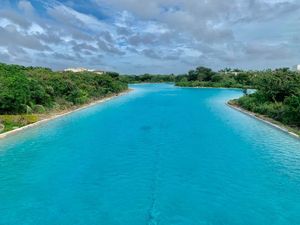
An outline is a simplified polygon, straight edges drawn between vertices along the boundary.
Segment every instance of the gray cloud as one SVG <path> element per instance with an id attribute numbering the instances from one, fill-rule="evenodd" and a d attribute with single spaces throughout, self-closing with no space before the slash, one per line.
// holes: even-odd
<path id="1" fill-rule="evenodd" d="M 167 53 L 163 53 L 162 51 L 158 50 L 156 51 L 152 49 L 145 49 L 141 51 L 142 54 L 149 58 L 160 60 L 178 60 L 182 54 L 182 51 L 180 50 L 171 50 Z"/>
<path id="2" fill-rule="evenodd" d="M 123 35 L 127 36 L 133 34 L 132 30 L 129 29 L 125 27 L 121 27 L 117 26 L 117 32 L 119 35 Z"/>
<path id="3" fill-rule="evenodd" d="M 235 21 L 238 22 L 247 22 L 247 23 L 255 21 L 263 21 L 275 19 L 279 16 L 281 17 L 298 11 L 300 7 L 300 6 L 299 2 L 293 1 L 285 1 L 274 3 L 268 3 L 263 1 L 255 0 L 250 0 L 247 5 L 245 5 L 247 8 L 242 7 L 243 11 L 247 12 Z"/>
<path id="4" fill-rule="evenodd" d="M 84 23 L 80 20 L 73 14 L 69 11 L 67 7 L 61 6 L 56 6 L 47 9 L 47 13 L 58 22 L 64 25 L 64 26 L 71 27 L 82 28 L 84 27 Z"/>
<path id="5" fill-rule="evenodd" d="M 30 27 L 31 26 L 31 22 L 30 22 L 25 18 L 19 14 L 14 11 L 10 10 L 1 10 L 0 13 L 0 18 L 5 18 L 9 20 L 13 23 L 19 25 L 21 27 L 26 29 Z"/>
<path id="6" fill-rule="evenodd" d="M 157 59 L 161 59 L 161 57 L 158 53 L 151 49 L 146 49 L 141 52 L 146 56 L 150 58 Z"/>
<path id="7" fill-rule="evenodd" d="M 117 55 L 123 55 L 126 53 L 117 48 L 112 44 L 104 41 L 100 39 L 99 39 L 97 43 L 97 44 L 99 48 L 100 49 L 105 52 Z"/>
<path id="8" fill-rule="evenodd" d="M 62 43 L 64 42 L 59 33 L 54 30 L 50 29 L 46 31 L 48 32 L 47 33 L 41 34 L 37 34 L 35 35 L 37 38 L 45 43 L 52 44 L 57 44 Z"/>
<path id="9" fill-rule="evenodd" d="M 136 34 L 128 38 L 128 43 L 135 46 L 142 45 L 146 45 L 155 43 L 156 35 L 151 33 L 147 33 L 149 34 L 142 34 L 144 35 L 138 34 Z"/>
<path id="10" fill-rule="evenodd" d="M 8 25 L 4 27 L 0 27 L 0 34 L 1 32 L 0 39 L 0 46 L 8 46 L 6 47 L 15 46 L 19 46 L 30 49 L 34 50 L 38 50 L 42 51 L 46 50 L 50 50 L 50 46 L 49 48 L 48 46 L 43 44 L 39 39 L 32 35 L 21 34 L 21 33 L 17 31 L 16 27 L 13 25 Z"/>
<path id="11" fill-rule="evenodd" d="M 21 56 L 19 55 L 26 56 L 28 55 L 26 51 L 22 48 L 17 46 L 9 46 L 8 45 L 7 50 L 9 54 L 10 55 L 16 57 Z"/>
<path id="12" fill-rule="evenodd" d="M 7 53 L 3 52 L 0 52 L 0 61 L 5 62 L 11 62 L 10 58 L 12 57 Z"/>
<path id="13" fill-rule="evenodd" d="M 283 44 L 274 45 L 266 44 L 250 44 L 245 47 L 245 51 L 247 56 L 251 59 L 254 59 L 259 55 L 263 58 L 267 60 L 276 60 L 284 58 L 291 58 L 293 54 L 292 51 L 290 51 L 287 45 Z"/>
<path id="14" fill-rule="evenodd" d="M 74 44 L 72 48 L 75 52 L 82 52 L 87 50 L 93 52 L 97 52 L 98 50 L 97 48 L 93 46 L 86 43 L 79 43 L 79 44 L 75 42 L 73 42 Z"/>
<path id="15" fill-rule="evenodd" d="M 51 56 L 54 58 L 65 60 L 70 61 L 75 61 L 79 59 L 80 58 L 82 57 L 78 56 L 80 57 L 77 57 L 73 55 L 58 53 L 53 53 Z"/>

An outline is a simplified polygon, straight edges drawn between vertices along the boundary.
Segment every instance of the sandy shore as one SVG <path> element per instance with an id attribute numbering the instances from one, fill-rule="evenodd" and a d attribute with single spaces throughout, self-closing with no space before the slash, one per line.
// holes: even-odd
<path id="1" fill-rule="evenodd" d="M 262 115 L 259 115 L 255 113 L 248 111 L 238 106 L 227 103 L 228 106 L 236 110 L 245 114 L 261 121 L 269 125 L 286 133 L 287 133 L 292 136 L 298 138 L 300 138 L 300 136 L 297 134 L 289 130 L 289 128 L 286 128 L 288 127 L 284 125 L 279 123 L 280 122 L 275 121 L 272 119 L 266 117 Z"/>
<path id="2" fill-rule="evenodd" d="M 80 106 L 77 108 L 66 111 L 63 111 L 58 113 L 46 115 L 44 119 L 41 119 L 41 120 L 31 124 L 18 128 L 14 130 L 10 131 L 0 134 L 0 139 L 3 139 L 7 137 L 24 131 L 30 128 L 38 126 L 52 120 L 65 116 L 84 109 L 88 108 L 92 106 L 106 102 L 115 98 L 126 94 L 133 90 L 131 89 L 128 90 L 121 93 L 110 96 L 84 105 Z"/>

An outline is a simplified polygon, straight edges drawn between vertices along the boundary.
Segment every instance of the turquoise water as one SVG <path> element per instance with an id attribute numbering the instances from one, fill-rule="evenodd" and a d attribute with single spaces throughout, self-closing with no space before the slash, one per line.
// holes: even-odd
<path id="1" fill-rule="evenodd" d="M 53 121 L 4 140 L 0 141 L 0 225 L 163 225 L 250 224 L 270 224 L 275 225 L 300 224 L 300 141 L 289 136 L 263 123 L 227 107 L 224 102 L 243 94 L 238 90 L 212 89 L 187 89 L 177 88 L 169 84 L 133 85 L 134 91 L 124 96 Z"/>

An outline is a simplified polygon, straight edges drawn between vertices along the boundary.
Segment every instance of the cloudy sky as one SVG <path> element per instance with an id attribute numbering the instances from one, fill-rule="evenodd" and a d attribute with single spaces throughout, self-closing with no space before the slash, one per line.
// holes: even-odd
<path id="1" fill-rule="evenodd" d="M 300 0 L 150 0 L 26 0 L 0 0 L 0 62 L 26 65 L 45 66 L 57 70 L 69 67 L 84 67 L 117 71 L 123 73 L 182 73 L 199 65 L 207 66 L 216 70 L 227 67 L 250 69 L 259 69 L 289 66 L 300 63 Z"/>

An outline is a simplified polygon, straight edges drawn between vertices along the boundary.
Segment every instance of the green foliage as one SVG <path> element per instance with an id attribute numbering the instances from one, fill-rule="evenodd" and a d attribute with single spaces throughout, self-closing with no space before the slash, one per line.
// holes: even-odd
<path id="1" fill-rule="evenodd" d="M 300 87 L 300 77 L 298 73 L 297 72 L 293 72 L 286 69 L 278 69 L 274 71 L 267 71 L 261 74 L 257 80 L 257 84 L 256 85 L 257 89 L 261 91 L 263 93 L 265 97 L 272 101 L 282 101 L 286 98 L 284 97 L 290 96 L 297 93 L 299 91 Z"/>
<path id="2" fill-rule="evenodd" d="M 222 76 L 218 74 L 219 75 L 216 75 L 212 76 L 211 81 L 215 83 L 221 82 L 223 78 L 222 77 Z"/>
<path id="3" fill-rule="evenodd" d="M 256 85 L 257 91 L 250 95 L 244 96 L 237 100 L 238 105 L 250 111 L 264 115 L 288 125 L 294 127 L 300 128 L 300 74 L 296 72 L 293 72 L 285 68 L 283 69 L 279 69 L 272 71 L 270 70 L 262 72 L 256 79 Z"/>
<path id="4" fill-rule="evenodd" d="M 176 76 L 174 75 L 156 75 L 148 74 L 145 74 L 141 75 L 124 75 L 119 77 L 120 80 L 127 83 L 156 83 L 171 82 L 175 82 Z"/>
<path id="5" fill-rule="evenodd" d="M 212 71 L 212 69 L 204 67 L 197 67 L 196 70 L 193 70 L 189 71 L 187 77 L 188 81 L 197 81 L 195 80 L 202 81 L 211 81 L 212 78 L 216 73 Z"/>
<path id="6" fill-rule="evenodd" d="M 216 87 L 239 88 L 253 88 L 254 84 L 256 73 L 249 71 L 245 72 L 237 69 L 232 70 L 228 68 L 215 73 L 212 69 L 204 67 L 198 67 L 194 70 L 190 70 L 187 74 L 176 77 L 175 81 L 177 86 L 188 87 Z"/>
<path id="7" fill-rule="evenodd" d="M 32 110 L 36 113 L 41 114 L 45 113 L 46 111 L 45 107 L 42 105 L 34 105 Z"/>
<path id="8" fill-rule="evenodd" d="M 297 95 L 293 95 L 285 98 L 284 102 L 285 108 L 284 113 L 283 122 L 297 127 L 300 128 L 300 93 Z"/>
<path id="9" fill-rule="evenodd" d="M 15 73 L 10 74 L 12 75 L 8 75 L 7 76 L 7 72 L 2 74 L 6 74 L 5 76 L 0 76 L 0 113 L 3 112 L 16 112 L 18 113 L 26 111 L 26 105 L 28 104 L 30 97 L 30 82 L 22 71 L 15 71 Z M 1 74 L 1 68 L 0 70 L 0 74 Z"/>
<path id="10" fill-rule="evenodd" d="M 119 74 L 115 72 L 107 72 L 106 74 L 112 77 L 113 78 L 118 78 L 119 76 Z"/>
<path id="11" fill-rule="evenodd" d="M 0 114 L 7 114 L 38 113 L 43 113 L 50 109 L 60 107 L 60 109 L 65 109 L 73 105 L 77 105 L 85 103 L 95 98 L 100 98 L 110 94 L 117 93 L 127 89 L 128 87 L 127 83 L 119 79 L 119 74 L 110 72 L 102 75 L 90 72 L 77 73 L 67 72 L 54 72 L 50 69 L 38 67 L 27 67 L 12 65 L 0 64 Z"/>
<path id="12" fill-rule="evenodd" d="M 242 73 L 238 73 L 234 78 L 236 81 L 236 82 L 240 84 L 249 86 L 253 85 L 253 83 L 252 78 L 253 80 L 253 74 L 245 72 L 240 72 Z"/>

